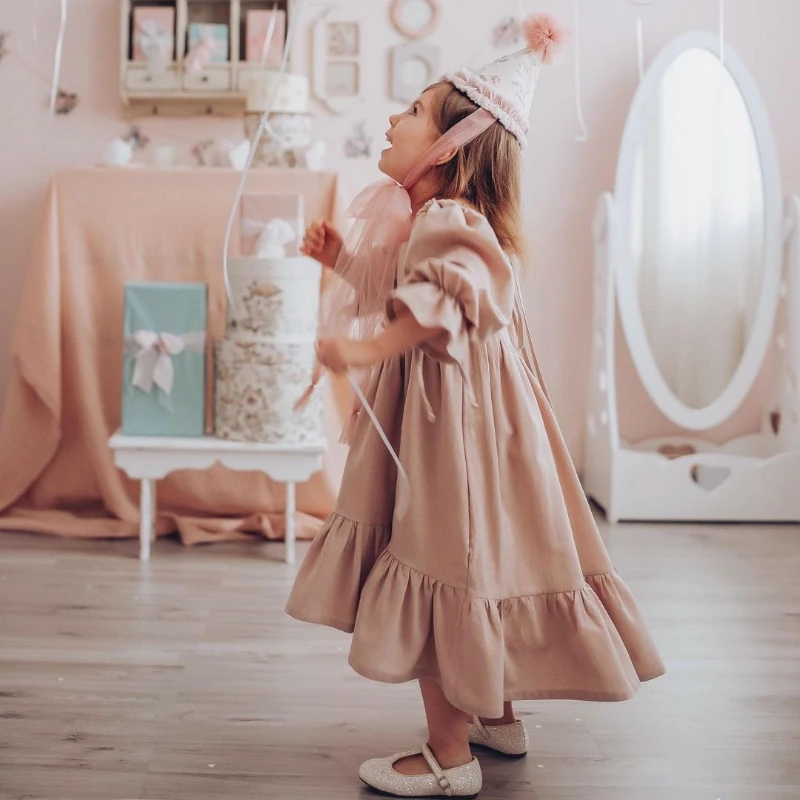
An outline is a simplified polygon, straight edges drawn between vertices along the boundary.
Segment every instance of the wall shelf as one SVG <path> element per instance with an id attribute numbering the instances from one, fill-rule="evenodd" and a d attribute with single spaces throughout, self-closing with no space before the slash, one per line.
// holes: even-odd
<path id="1" fill-rule="evenodd" d="M 246 61 L 247 12 L 252 11 L 271 11 L 275 6 L 286 13 L 287 27 L 297 0 L 237 0 L 121 0 L 120 31 L 120 94 L 126 116 L 132 117 L 157 114 L 169 116 L 224 115 L 241 115 L 245 110 L 247 85 L 250 77 L 260 70 L 259 64 Z M 137 33 L 134 21 L 136 8 L 153 7 L 171 10 L 174 23 L 171 34 L 175 56 L 162 70 L 152 70 L 146 61 L 134 60 L 134 45 Z M 200 70 L 191 70 L 186 61 L 189 48 L 189 31 L 191 23 L 222 24 L 228 25 L 227 62 L 210 62 Z"/>

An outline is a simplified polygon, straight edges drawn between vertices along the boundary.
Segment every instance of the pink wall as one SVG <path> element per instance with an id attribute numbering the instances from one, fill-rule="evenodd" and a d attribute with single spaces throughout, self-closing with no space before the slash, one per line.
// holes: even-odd
<path id="1" fill-rule="evenodd" d="M 591 222 L 599 193 L 612 189 L 617 151 L 628 107 L 636 87 L 635 8 L 622 0 L 583 0 L 583 92 L 590 139 L 585 145 L 574 141 L 578 128 L 574 107 L 574 62 L 542 75 L 533 116 L 533 133 L 527 157 L 529 234 L 535 245 L 537 261 L 526 287 L 527 306 L 539 355 L 570 449 L 580 465 L 588 383 L 592 271 Z M 46 111 L 47 87 L 10 56 L 0 63 L 0 392 L 4 393 L 9 367 L 8 351 L 17 302 L 39 226 L 43 195 L 55 167 L 95 163 L 106 141 L 128 129 L 117 94 L 119 3 L 115 0 L 71 0 L 61 85 L 81 95 L 81 105 L 69 117 L 57 118 L 49 128 Z M 727 0 L 728 39 L 750 67 L 762 91 L 775 130 L 786 192 L 800 188 L 800 114 L 789 90 L 800 70 L 795 31 L 800 30 L 800 5 L 794 0 Z M 398 108 L 388 97 L 388 47 L 402 40 L 388 24 L 388 0 L 348 0 L 354 14 L 369 24 L 368 102 L 354 117 L 366 119 L 378 151 L 389 114 Z M 445 14 L 436 40 L 442 45 L 445 65 L 493 57 L 488 32 L 499 17 L 516 11 L 517 1 L 490 3 L 480 0 L 442 0 Z M 11 47 L 46 76 L 50 71 L 57 24 L 58 0 L 0 0 L 0 30 L 12 31 Z M 671 38 L 691 28 L 716 29 L 717 0 L 659 0 L 644 9 L 647 60 Z M 241 123 L 207 118 L 184 120 L 147 118 L 138 121 L 151 140 L 178 144 L 182 163 L 191 163 L 190 145 L 213 136 L 239 137 Z M 352 161 L 342 157 L 342 144 L 354 120 L 328 116 L 319 108 L 331 152 L 330 166 L 341 170 L 348 194 L 376 176 L 372 161 Z M 632 415 L 624 428 L 632 437 L 666 430 L 635 378 L 629 375 L 621 392 Z M 295 63 L 304 69 L 308 62 L 308 36 L 301 36 Z M 555 0 L 547 4 L 571 20 L 570 0 Z M 745 415 L 727 429 L 746 427 L 752 420 Z M 31 41 L 38 6 L 39 42 Z M 543 4 L 527 0 L 530 10 Z"/>

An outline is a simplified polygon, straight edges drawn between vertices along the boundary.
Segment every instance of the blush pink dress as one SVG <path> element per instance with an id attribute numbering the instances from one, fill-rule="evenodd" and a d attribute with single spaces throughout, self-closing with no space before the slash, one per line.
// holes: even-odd
<path id="1" fill-rule="evenodd" d="M 406 469 L 411 485 L 410 507 L 402 517 L 395 513 L 397 474 L 393 461 L 366 414 L 359 414 L 336 509 L 312 544 L 298 574 L 286 609 L 292 617 L 353 633 L 349 664 L 364 677 L 391 683 L 427 677 L 439 683 L 450 703 L 468 713 L 499 718 L 504 700 L 559 698 L 614 702 L 632 697 L 640 682 L 662 675 L 664 667 L 632 596 L 609 559 L 542 385 L 511 335 L 516 289 L 511 264 L 484 215 L 453 201 L 432 201 L 420 211 L 398 262 L 397 285 L 386 307 L 390 320 L 403 308 L 436 334 L 421 345 L 376 367 L 365 394 Z"/>

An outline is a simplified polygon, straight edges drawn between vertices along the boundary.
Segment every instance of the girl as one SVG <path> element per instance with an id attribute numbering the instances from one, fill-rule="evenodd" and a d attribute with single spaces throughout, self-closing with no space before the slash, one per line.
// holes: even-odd
<path id="1" fill-rule="evenodd" d="M 473 796 L 481 790 L 481 771 L 469 744 L 484 745 L 509 755 L 525 755 L 529 738 L 510 701 L 525 699 L 623 700 L 632 696 L 640 682 L 662 674 L 663 666 L 632 597 L 609 560 L 560 433 L 531 348 L 512 264 L 521 257 L 521 155 L 539 63 L 549 63 L 561 34 L 547 14 L 525 20 L 527 48 L 475 72 L 463 68 L 425 91 L 404 114 L 392 116 L 379 167 L 391 180 L 361 198 L 357 231 L 345 242 L 326 224 L 310 226 L 303 250 L 347 279 L 350 312 L 361 323 L 385 308 L 381 329 L 359 339 L 329 337 L 318 342 L 319 362 L 332 373 L 369 368 L 366 399 L 380 426 L 362 412 L 357 417 L 337 508 L 312 545 L 299 572 L 286 609 L 294 617 L 353 633 L 349 662 L 360 675 L 383 682 L 419 681 L 428 725 L 429 739 L 421 749 L 363 763 L 359 776 L 371 787 L 398 796 Z M 399 457 L 399 471 L 380 435 L 383 431 Z"/>

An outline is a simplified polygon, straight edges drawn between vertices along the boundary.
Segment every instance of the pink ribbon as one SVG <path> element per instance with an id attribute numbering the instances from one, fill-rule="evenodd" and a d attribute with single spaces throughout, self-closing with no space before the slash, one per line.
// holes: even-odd
<path id="1" fill-rule="evenodd" d="M 132 385 L 149 394 L 155 386 L 167 395 L 171 394 L 174 382 L 174 366 L 171 358 L 187 350 L 202 352 L 205 346 L 205 332 L 201 331 L 179 335 L 164 332 L 160 333 L 147 330 L 140 330 L 135 332 L 131 338 L 131 344 L 136 349 L 134 370 L 131 380 Z"/>

